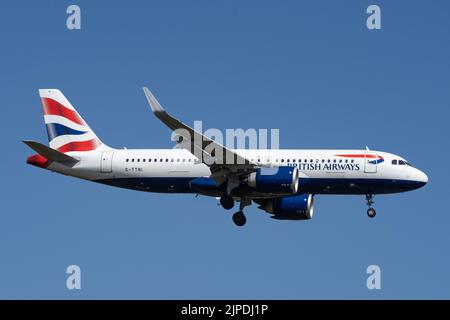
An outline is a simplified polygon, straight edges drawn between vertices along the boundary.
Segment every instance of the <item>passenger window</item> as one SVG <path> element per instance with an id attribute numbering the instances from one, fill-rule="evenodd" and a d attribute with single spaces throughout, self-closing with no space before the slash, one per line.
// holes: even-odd
<path id="1" fill-rule="evenodd" d="M 163 160 L 164 159 L 160 158 L 160 162 L 163 162 Z"/>
<path id="2" fill-rule="evenodd" d="M 167 158 L 166 157 L 165 162 L 168 162 L 170 160 Z"/>
<path id="3" fill-rule="evenodd" d="M 287 159 L 287 162 L 290 162 L 290 159 Z"/>
<path id="4" fill-rule="evenodd" d="M 392 160 L 392 165 L 397 165 L 397 160 Z"/>
<path id="5" fill-rule="evenodd" d="M 172 157 L 171 162 L 174 162 L 174 159 Z"/>
<path id="6" fill-rule="evenodd" d="M 130 161 L 134 162 L 134 158 Z"/>
<path id="7" fill-rule="evenodd" d="M 281 162 L 284 162 L 284 159 L 281 159 Z"/>
<path id="8" fill-rule="evenodd" d="M 146 162 L 146 159 L 145 158 L 141 161 Z"/>
<path id="9" fill-rule="evenodd" d="M 126 159 L 126 162 L 129 162 L 129 159 Z"/>
<path id="10" fill-rule="evenodd" d="M 183 164 L 185 161 L 184 157 L 182 160 Z"/>
<path id="11" fill-rule="evenodd" d="M 148 159 L 148 162 L 151 162 L 152 160 L 153 159 Z"/>

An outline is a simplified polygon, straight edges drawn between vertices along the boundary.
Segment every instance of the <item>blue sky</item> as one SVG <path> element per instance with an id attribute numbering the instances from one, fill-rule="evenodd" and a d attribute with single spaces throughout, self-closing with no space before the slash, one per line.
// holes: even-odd
<path id="1" fill-rule="evenodd" d="M 193 1 L 77 1 L 82 10 L 82 30 L 68 31 L 65 24 L 68 1 L 3 2 L 0 6 L 0 30 L 2 45 L 0 82 L 4 117 L 0 128 L 3 139 L 2 204 L 0 230 L 0 298 L 115 298 L 136 299 L 235 298 L 301 299 L 320 298 L 450 298 L 450 281 L 448 185 L 448 120 L 450 112 L 450 3 L 443 1 Z M 166 108 L 189 124 L 201 119 L 205 128 L 279 128 L 281 148 L 370 148 L 399 154 L 428 174 L 430 181 L 425 188 L 409 193 L 376 197 L 377 218 L 367 219 L 365 202 L 362 196 L 317 196 L 314 220 L 303 222 L 275 221 L 254 206 L 247 208 L 247 225 L 241 229 L 234 227 L 230 214 L 217 206 L 215 198 L 133 192 L 61 176 L 25 164 L 26 157 L 32 153 L 20 140 L 47 141 L 37 88 L 60 88 L 104 142 L 117 148 L 171 148 L 170 131 L 152 116 L 140 87 L 147 84 Z M 366 7 L 378 3 L 382 12 L 382 30 L 370 32 L 366 27 Z M 82 290 L 68 291 L 65 286 L 67 265 L 81 266 Z M 372 264 L 381 266 L 382 290 L 366 289 L 366 267 Z"/>

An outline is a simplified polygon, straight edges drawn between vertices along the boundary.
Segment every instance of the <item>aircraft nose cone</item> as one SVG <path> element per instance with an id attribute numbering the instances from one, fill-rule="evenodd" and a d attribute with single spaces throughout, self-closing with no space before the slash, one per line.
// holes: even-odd
<path id="1" fill-rule="evenodd" d="M 426 174 L 424 172 L 420 171 L 420 176 L 419 181 L 426 183 L 428 182 L 428 178 Z"/>
<path id="2" fill-rule="evenodd" d="M 427 185 L 428 179 L 427 175 L 423 172 L 419 170 L 418 169 L 417 177 L 417 179 L 416 177 L 418 184 L 419 182 L 420 187 L 424 186 L 426 183 Z"/>

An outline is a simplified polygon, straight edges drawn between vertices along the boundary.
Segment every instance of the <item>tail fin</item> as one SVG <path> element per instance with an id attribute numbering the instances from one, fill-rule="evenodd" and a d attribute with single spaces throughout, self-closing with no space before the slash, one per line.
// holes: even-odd
<path id="1" fill-rule="evenodd" d="M 39 89 L 43 113 L 48 135 L 49 143 L 50 147 L 63 153 L 75 151 L 89 151 L 98 149 L 104 145 L 71 104 L 62 93 L 62 92 L 56 89 Z"/>

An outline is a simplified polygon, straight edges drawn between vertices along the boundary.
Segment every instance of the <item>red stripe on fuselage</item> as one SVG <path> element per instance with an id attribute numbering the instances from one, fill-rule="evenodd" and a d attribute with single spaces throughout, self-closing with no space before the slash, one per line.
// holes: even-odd
<path id="1" fill-rule="evenodd" d="M 337 154 L 336 156 L 352 158 L 383 158 L 380 156 L 378 156 L 370 154 Z"/>
<path id="2" fill-rule="evenodd" d="M 57 150 L 63 153 L 74 151 L 89 151 L 94 150 L 99 146 L 102 144 L 98 139 L 91 139 L 93 140 L 75 142 L 71 142 L 64 145 L 58 148 Z"/>
<path id="3" fill-rule="evenodd" d="M 82 125 L 86 125 L 85 123 L 80 117 L 77 112 L 73 110 L 66 107 L 55 100 L 49 98 L 43 97 L 45 98 L 41 98 L 41 100 L 43 111 L 45 115 L 54 115 L 61 116 L 68 119 L 77 124 Z"/>

